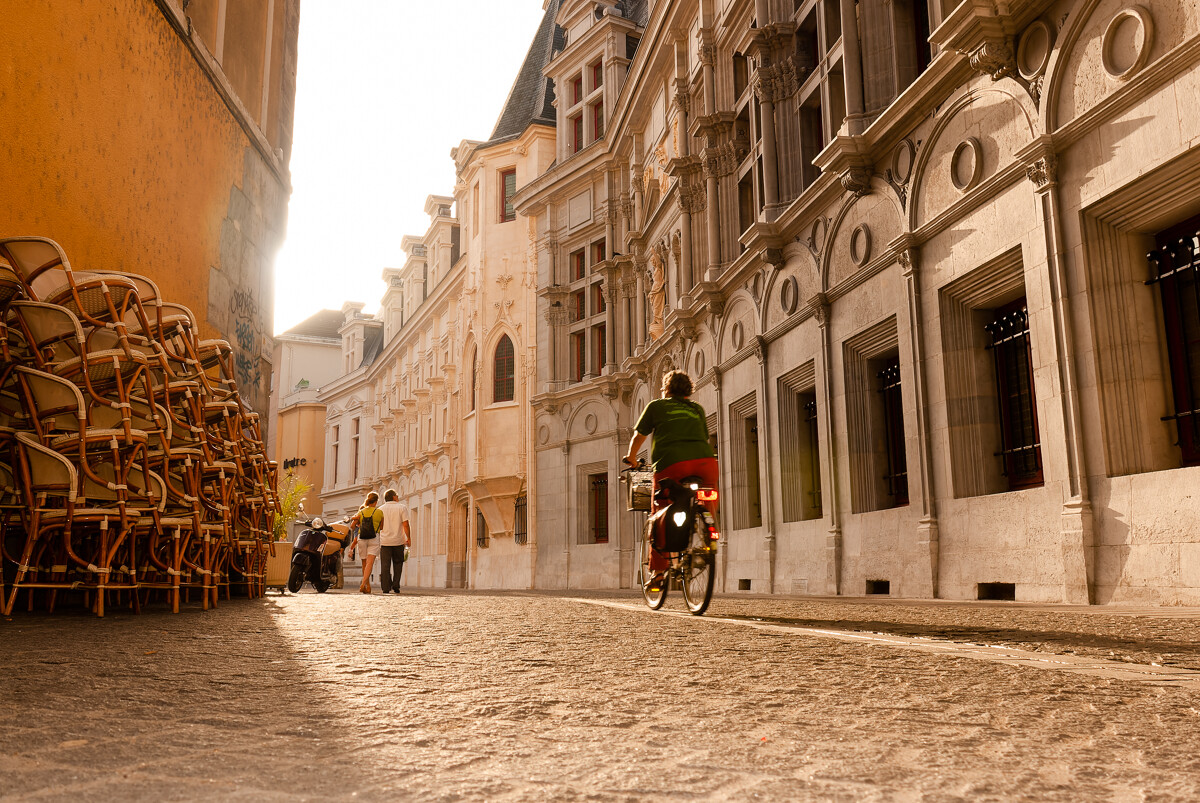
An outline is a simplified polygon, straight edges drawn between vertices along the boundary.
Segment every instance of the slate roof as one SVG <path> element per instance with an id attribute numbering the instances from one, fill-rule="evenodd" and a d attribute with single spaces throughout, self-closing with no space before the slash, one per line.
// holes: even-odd
<path id="1" fill-rule="evenodd" d="M 370 366 L 378 357 L 384 348 L 383 327 L 378 326 L 368 326 L 364 333 L 363 352 L 364 356 L 362 361 L 360 367 Z"/>
<path id="2" fill-rule="evenodd" d="M 320 311 L 297 325 L 285 331 L 284 335 L 316 337 L 336 340 L 340 340 L 339 330 L 344 322 L 344 315 L 342 311 L 325 309 Z"/>
<path id="3" fill-rule="evenodd" d="M 651 4 L 650 0 L 622 0 L 618 3 L 617 7 L 625 18 L 630 20 L 635 23 L 638 27 L 644 28 L 648 24 Z"/>
<path id="4" fill-rule="evenodd" d="M 543 75 L 543 71 L 554 53 L 565 46 L 565 32 L 554 22 L 561 5 L 561 0 L 549 0 L 543 18 L 489 140 L 483 147 L 519 137 L 533 124 L 556 126 L 556 111 L 553 106 L 554 94 L 553 83 Z M 633 0 L 643 3 L 647 0 Z"/>

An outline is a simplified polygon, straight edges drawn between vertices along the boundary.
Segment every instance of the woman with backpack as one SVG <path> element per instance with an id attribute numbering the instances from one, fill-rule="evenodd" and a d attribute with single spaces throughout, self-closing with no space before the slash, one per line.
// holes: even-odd
<path id="1" fill-rule="evenodd" d="M 357 534 L 352 545 L 352 551 L 361 541 L 360 556 L 361 554 L 363 579 L 359 589 L 361 593 L 368 594 L 372 593 L 370 579 L 375 560 L 380 554 L 379 533 L 382 527 L 383 513 L 378 508 L 379 494 L 371 491 L 365 499 L 363 505 L 351 520 L 352 526 L 357 527 Z"/>

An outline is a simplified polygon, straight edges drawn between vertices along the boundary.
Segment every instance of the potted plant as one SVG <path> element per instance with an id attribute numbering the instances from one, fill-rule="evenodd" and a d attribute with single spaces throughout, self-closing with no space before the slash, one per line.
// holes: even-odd
<path id="1" fill-rule="evenodd" d="M 294 469 L 289 468 L 285 472 L 277 490 L 280 503 L 280 513 L 273 522 L 274 554 L 268 557 L 265 583 L 267 587 L 282 588 L 286 583 L 292 555 L 292 544 L 287 540 L 289 524 L 301 514 L 306 495 L 313 487 L 310 483 L 295 474 Z"/>

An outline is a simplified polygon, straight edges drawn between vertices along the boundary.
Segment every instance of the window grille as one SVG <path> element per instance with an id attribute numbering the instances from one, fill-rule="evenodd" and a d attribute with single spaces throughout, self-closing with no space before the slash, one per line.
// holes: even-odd
<path id="1" fill-rule="evenodd" d="M 984 326 L 991 339 L 990 346 L 995 367 L 1000 418 L 1001 450 L 999 454 L 1010 490 L 1043 485 L 1043 472 L 1034 395 L 1027 305 L 1022 299 L 996 311 L 994 319 Z"/>
<path id="2" fill-rule="evenodd" d="M 893 506 L 901 506 L 909 503 L 904 435 L 900 366 L 898 358 L 892 357 L 877 375 L 884 414 L 886 471 L 884 478 Z"/>
<path id="3" fill-rule="evenodd" d="M 480 508 L 476 506 L 476 543 L 479 548 L 487 548 L 489 545 L 489 534 L 485 518 Z"/>
<path id="4" fill-rule="evenodd" d="M 515 393 L 515 359 L 513 345 L 509 337 L 506 335 L 501 338 L 496 350 L 494 364 L 494 402 L 513 401 Z"/>
<path id="5" fill-rule="evenodd" d="M 517 545 L 526 545 L 528 541 L 527 502 L 527 497 L 522 496 L 517 498 L 515 505 L 514 530 L 514 540 Z"/>
<path id="6" fill-rule="evenodd" d="M 608 479 L 607 474 L 594 474 L 589 479 L 589 511 L 591 543 L 607 543 L 609 539 L 608 530 Z"/>
<path id="7" fill-rule="evenodd" d="M 1200 215 L 1157 236 L 1155 249 L 1147 255 L 1154 273 L 1149 283 L 1158 285 L 1163 312 L 1174 412 L 1163 419 L 1176 421 L 1183 466 L 1200 465 L 1200 275 Z"/>
<path id="8" fill-rule="evenodd" d="M 803 422 L 805 426 L 808 438 L 809 463 L 807 476 L 810 487 L 809 494 L 809 518 L 819 518 L 822 512 L 821 480 L 820 482 L 821 467 L 819 450 L 817 404 L 815 398 L 803 403 Z"/>

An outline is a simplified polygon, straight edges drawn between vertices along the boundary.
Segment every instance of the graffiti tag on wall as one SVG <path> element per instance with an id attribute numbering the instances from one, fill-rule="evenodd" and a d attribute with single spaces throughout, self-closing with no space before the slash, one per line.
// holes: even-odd
<path id="1" fill-rule="evenodd" d="M 231 308 L 234 318 L 235 344 L 234 367 L 236 380 L 243 393 L 255 394 L 262 381 L 261 361 L 259 357 L 261 345 L 260 321 L 258 304 L 248 291 L 235 290 L 232 295 Z"/>

